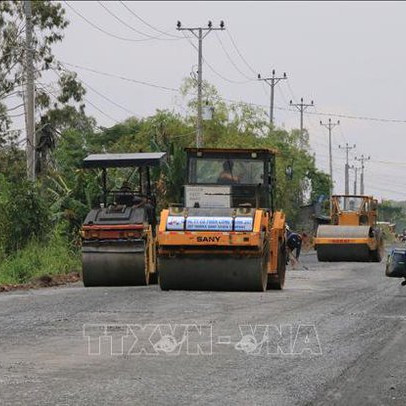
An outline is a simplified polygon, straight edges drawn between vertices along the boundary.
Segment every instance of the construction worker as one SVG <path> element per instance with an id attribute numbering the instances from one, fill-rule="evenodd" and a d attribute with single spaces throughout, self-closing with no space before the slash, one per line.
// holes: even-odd
<path id="1" fill-rule="evenodd" d="M 223 170 L 219 175 L 217 182 L 217 183 L 222 184 L 230 184 L 239 183 L 240 181 L 240 177 L 233 175 L 233 161 L 229 160 L 225 160 L 223 164 Z"/>
<path id="2" fill-rule="evenodd" d="M 286 229 L 287 237 L 288 257 L 289 258 L 294 258 L 296 262 L 295 263 L 291 265 L 295 265 L 298 262 L 301 250 L 302 243 L 302 239 L 301 235 L 290 230 L 290 228 L 287 224 Z M 295 251 L 295 253 L 294 257 L 293 256 L 293 251 Z"/>

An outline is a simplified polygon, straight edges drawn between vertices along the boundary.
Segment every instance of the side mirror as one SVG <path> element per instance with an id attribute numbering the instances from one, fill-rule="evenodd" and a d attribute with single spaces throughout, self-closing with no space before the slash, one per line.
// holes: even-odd
<path id="1" fill-rule="evenodd" d="M 286 167 L 285 172 L 286 177 L 288 180 L 292 180 L 293 178 L 293 169 L 290 165 Z"/>

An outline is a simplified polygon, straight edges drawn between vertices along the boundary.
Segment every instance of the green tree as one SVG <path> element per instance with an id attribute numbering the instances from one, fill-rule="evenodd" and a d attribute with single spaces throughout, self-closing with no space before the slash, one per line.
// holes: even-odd
<path id="1" fill-rule="evenodd" d="M 48 1 L 31 1 L 32 11 L 33 39 L 32 43 L 35 75 L 36 81 L 36 107 L 40 114 L 40 118 L 37 124 L 37 133 L 39 160 L 40 166 L 37 170 L 43 170 L 47 162 L 48 151 L 53 148 L 60 130 L 67 127 L 80 125 L 84 118 L 84 106 L 81 102 L 86 91 L 77 79 L 76 74 L 69 71 L 56 61 L 51 48 L 63 39 L 63 31 L 69 25 L 65 17 L 65 11 L 60 2 Z M 0 4 L 0 145 L 5 142 L 5 135 L 11 123 L 9 112 L 5 104 L 7 98 L 13 96 L 22 99 L 21 87 L 25 84 L 25 54 L 27 50 L 25 42 L 25 24 L 24 1 L 2 0 Z M 55 85 L 56 90 L 42 83 L 42 79 L 46 71 L 54 71 L 57 77 Z"/>
<path id="2" fill-rule="evenodd" d="M 3 175 L 0 175 L 0 221 L 2 225 L 2 231 L 0 234 L 0 243 L 1 253 L 10 254 L 20 249 L 24 248 L 29 241 L 34 238 L 41 240 L 45 240 L 50 229 L 50 215 L 49 206 L 36 185 L 27 181 L 21 181 L 16 183 L 7 181 Z"/>

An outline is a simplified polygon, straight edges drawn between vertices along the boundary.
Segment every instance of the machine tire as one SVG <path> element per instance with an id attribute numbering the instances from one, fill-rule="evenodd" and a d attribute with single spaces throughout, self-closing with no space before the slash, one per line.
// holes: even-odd
<path id="1" fill-rule="evenodd" d="M 286 261 L 287 255 L 286 244 L 282 241 L 280 241 L 278 251 L 278 271 L 276 275 L 274 274 L 268 275 L 267 289 L 278 290 L 282 290 L 284 285 L 285 280 L 286 268 Z"/>
<path id="2" fill-rule="evenodd" d="M 382 258 L 379 248 L 378 250 L 372 251 L 371 252 L 371 262 L 379 262 L 377 263 L 381 262 Z"/>
<path id="3" fill-rule="evenodd" d="M 149 285 L 154 285 L 158 284 L 158 276 L 157 272 L 153 273 L 150 273 L 149 276 Z"/>
<path id="4" fill-rule="evenodd" d="M 377 232 L 378 245 L 377 249 L 373 251 L 371 251 L 370 256 L 372 262 L 381 262 L 384 255 L 384 243 L 382 235 L 380 231 Z"/>
<path id="5" fill-rule="evenodd" d="M 262 258 L 261 267 L 261 272 L 262 270 L 261 277 L 261 285 L 259 289 L 257 290 L 260 291 L 264 292 L 267 290 L 268 278 L 267 269 L 270 256 L 269 255 L 269 249 L 268 244 L 265 244 L 265 249 L 266 255 Z"/>
<path id="6" fill-rule="evenodd" d="M 158 277 L 158 282 L 161 290 L 164 291 L 168 291 L 170 290 L 169 287 L 167 287 L 165 283 L 159 275 Z"/>

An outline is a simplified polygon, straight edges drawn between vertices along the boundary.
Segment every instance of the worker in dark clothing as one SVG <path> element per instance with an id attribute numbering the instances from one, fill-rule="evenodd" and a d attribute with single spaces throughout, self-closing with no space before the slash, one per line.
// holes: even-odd
<path id="1" fill-rule="evenodd" d="M 289 226 L 286 227 L 287 237 L 287 242 L 288 252 L 293 254 L 293 251 L 295 251 L 295 255 L 294 258 L 296 259 L 296 263 L 299 259 L 302 243 L 302 239 L 301 235 L 290 230 Z"/>

